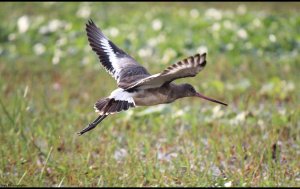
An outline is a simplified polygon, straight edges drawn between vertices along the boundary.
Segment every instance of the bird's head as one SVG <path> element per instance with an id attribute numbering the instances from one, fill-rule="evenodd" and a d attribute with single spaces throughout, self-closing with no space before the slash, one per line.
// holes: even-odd
<path id="1" fill-rule="evenodd" d="M 200 93 L 196 91 L 194 87 L 192 85 L 188 84 L 184 84 L 180 85 L 182 86 L 184 92 L 184 96 L 189 97 L 197 97 L 213 102 L 221 104 L 227 106 L 227 104 L 222 102 L 209 97 L 207 97 Z"/>

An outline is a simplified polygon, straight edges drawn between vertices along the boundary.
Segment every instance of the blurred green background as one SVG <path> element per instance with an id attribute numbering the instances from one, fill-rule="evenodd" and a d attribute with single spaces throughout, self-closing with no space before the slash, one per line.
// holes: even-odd
<path id="1" fill-rule="evenodd" d="M 300 186 L 300 108 L 299 103 L 300 55 L 300 3 L 157 3 L 83 3 L 69 3 L 47 2 L 43 3 L 1 2 L 0 15 L 2 19 L 0 23 L 0 144 L 0 186 L 18 185 L 23 186 Z M 92 105 L 99 99 L 108 95 L 116 87 L 116 83 L 100 65 L 97 57 L 89 45 L 85 31 L 85 25 L 90 17 L 113 42 L 137 60 L 153 74 L 182 59 L 206 50 L 208 63 L 205 69 L 194 78 L 179 79 L 176 83 L 191 83 L 202 93 L 228 103 L 229 107 L 222 107 L 214 103 L 192 98 L 181 99 L 171 104 L 137 108 L 108 117 L 96 129 L 80 137 L 75 134 L 97 117 Z"/>

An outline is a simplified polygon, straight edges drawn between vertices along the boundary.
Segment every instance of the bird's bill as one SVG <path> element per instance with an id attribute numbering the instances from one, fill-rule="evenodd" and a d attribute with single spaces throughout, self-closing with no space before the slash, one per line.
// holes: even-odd
<path id="1" fill-rule="evenodd" d="M 202 98 L 206 100 L 207 100 L 217 103 L 227 106 L 227 104 L 217 100 L 207 97 L 199 93 L 196 93 L 195 97 L 196 96 Z"/>

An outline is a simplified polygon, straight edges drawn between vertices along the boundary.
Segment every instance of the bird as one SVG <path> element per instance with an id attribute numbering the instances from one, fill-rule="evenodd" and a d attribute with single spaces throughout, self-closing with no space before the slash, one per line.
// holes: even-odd
<path id="1" fill-rule="evenodd" d="M 197 97 L 226 106 L 227 104 L 218 100 L 206 96 L 196 91 L 192 85 L 186 83 L 182 84 L 176 84 L 171 82 L 174 80 L 187 77 L 194 77 L 206 66 L 206 53 L 199 53 L 188 57 L 169 66 L 161 72 L 156 74 L 151 75 L 146 68 L 141 65 L 133 58 L 116 45 L 107 37 L 103 33 L 95 24 L 91 18 L 86 24 L 86 31 L 89 44 L 94 52 L 98 55 L 100 62 L 105 69 L 117 82 L 117 89 L 113 90 L 108 97 L 100 98 L 94 105 L 95 110 L 99 115 L 94 121 L 90 123 L 82 130 L 77 135 L 81 135 L 93 129 L 109 115 L 128 110 L 128 109 L 143 106 L 151 106 L 161 104 L 167 104 L 179 99 L 186 97 Z"/>

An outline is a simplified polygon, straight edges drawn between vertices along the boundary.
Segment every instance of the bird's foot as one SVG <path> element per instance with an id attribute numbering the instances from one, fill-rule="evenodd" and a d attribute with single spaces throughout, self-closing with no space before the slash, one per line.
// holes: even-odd
<path id="1" fill-rule="evenodd" d="M 104 119 L 105 119 L 105 117 L 109 116 L 107 115 L 101 115 L 91 123 L 89 123 L 89 125 L 81 131 L 77 133 L 79 136 L 80 136 L 89 131 L 93 129 Z"/>
<path id="2" fill-rule="evenodd" d="M 79 136 L 80 136 L 89 131 L 96 127 L 96 124 L 90 123 L 88 126 L 81 131 L 77 133 Z"/>

